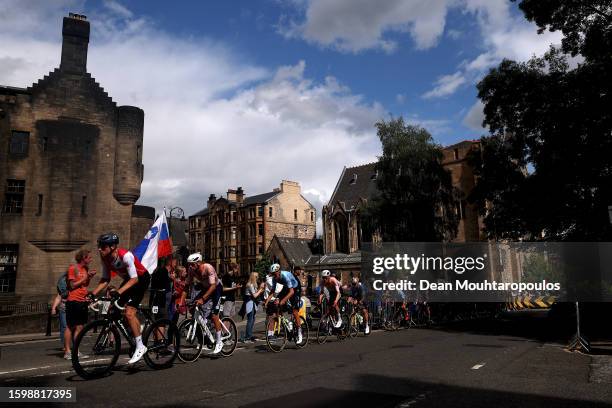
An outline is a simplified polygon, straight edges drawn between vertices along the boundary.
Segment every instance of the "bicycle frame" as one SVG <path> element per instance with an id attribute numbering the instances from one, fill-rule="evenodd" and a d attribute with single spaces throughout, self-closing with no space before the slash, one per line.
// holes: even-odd
<path id="1" fill-rule="evenodd" d="M 203 325 L 200 321 L 200 317 L 204 315 L 201 309 L 201 306 L 197 305 L 194 310 L 193 317 L 196 324 L 190 327 L 186 337 L 189 341 L 193 341 L 196 333 L 196 325 L 200 326 L 204 332 L 205 336 L 211 343 L 215 342 L 214 336 L 206 324 Z M 221 319 L 220 322 L 222 329 L 222 335 L 221 339 L 224 340 L 228 338 L 231 334 L 227 327 L 225 325 Z"/>

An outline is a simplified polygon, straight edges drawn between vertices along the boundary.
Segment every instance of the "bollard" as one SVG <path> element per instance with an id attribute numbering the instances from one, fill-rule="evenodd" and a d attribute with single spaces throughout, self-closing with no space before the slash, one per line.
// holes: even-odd
<path id="1" fill-rule="evenodd" d="M 47 308 L 48 309 L 46 331 L 45 336 L 51 336 L 51 328 L 52 322 L 51 307 L 48 303 Z"/>

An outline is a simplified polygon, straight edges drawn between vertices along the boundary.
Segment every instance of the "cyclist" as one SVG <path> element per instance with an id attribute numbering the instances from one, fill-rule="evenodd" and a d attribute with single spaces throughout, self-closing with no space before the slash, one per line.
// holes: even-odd
<path id="1" fill-rule="evenodd" d="M 202 255 L 199 253 L 194 253 L 189 256 L 187 260 L 188 264 L 188 276 L 186 282 L 186 287 L 193 287 L 196 291 L 195 297 L 197 305 L 203 305 L 203 318 L 207 319 L 210 314 L 214 324 L 216 333 L 215 346 L 211 354 L 218 354 L 223 349 L 222 334 L 222 328 L 219 316 L 220 306 L 223 289 L 222 283 L 218 277 L 214 267 L 211 264 L 202 262 Z M 181 304 L 184 303 L 187 293 L 186 289 L 181 296 Z"/>
<path id="2" fill-rule="evenodd" d="M 339 281 L 333 276 L 331 276 L 331 272 L 328 270 L 323 270 L 321 273 L 321 277 L 322 277 L 320 285 L 322 289 L 319 296 L 318 303 L 321 304 L 324 293 L 324 288 L 329 292 L 328 299 L 330 306 L 328 312 L 330 315 L 334 310 L 337 314 L 337 320 L 334 326 L 336 328 L 340 328 L 342 324 L 341 318 L 338 305 L 341 295 L 341 290 Z"/>
<path id="3" fill-rule="evenodd" d="M 137 310 L 150 283 L 150 274 L 137 258 L 130 251 L 118 247 L 119 237 L 113 233 L 102 234 L 98 239 L 98 247 L 102 264 L 102 276 L 97 286 L 92 293 L 94 297 L 108 287 L 111 277 L 116 274 L 124 280 L 119 288 L 111 290 L 110 295 L 118 305 L 125 305 L 124 314 L 136 342 L 136 349 L 128 364 L 133 364 L 140 360 L 146 352 L 147 348 L 142 341 L 140 322 L 137 317 Z"/>
<path id="4" fill-rule="evenodd" d="M 368 309 L 364 303 L 365 297 L 365 288 L 364 286 L 356 276 L 352 278 L 352 283 L 350 287 L 350 295 L 347 301 L 351 302 L 357 309 L 357 307 L 361 309 L 364 316 L 365 322 L 365 334 L 369 334 L 370 330 L 369 325 L 369 320 Z"/>
<path id="5" fill-rule="evenodd" d="M 273 336 L 274 332 L 274 322 L 277 315 L 281 315 L 283 311 L 283 306 L 287 305 L 290 309 L 298 326 L 298 334 L 296 342 L 301 344 L 303 337 L 299 316 L 301 288 L 298 280 L 291 272 L 285 271 L 281 271 L 280 265 L 276 263 L 270 266 L 270 271 L 273 278 L 272 287 L 275 288 L 277 283 L 283 285 L 282 289 L 277 295 L 271 307 L 271 312 L 274 319 L 269 319 L 268 336 Z M 272 296 L 267 296 L 265 304 L 267 308 Z"/>

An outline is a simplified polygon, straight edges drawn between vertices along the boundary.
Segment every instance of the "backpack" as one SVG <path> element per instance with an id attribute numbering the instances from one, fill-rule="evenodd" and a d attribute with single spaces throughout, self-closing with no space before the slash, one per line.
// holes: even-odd
<path id="1" fill-rule="evenodd" d="M 59 278 L 57 282 L 57 286 L 56 286 L 58 294 L 60 295 L 62 299 L 67 299 L 67 298 L 69 294 L 69 289 L 67 283 L 67 272 L 64 272 Z"/>

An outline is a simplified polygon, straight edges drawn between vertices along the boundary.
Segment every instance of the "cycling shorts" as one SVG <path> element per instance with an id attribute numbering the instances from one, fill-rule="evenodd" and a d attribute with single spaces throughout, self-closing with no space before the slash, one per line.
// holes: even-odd
<path id="1" fill-rule="evenodd" d="M 218 315 L 220 311 L 221 302 L 221 298 L 223 290 L 223 285 L 219 282 L 211 295 L 202 306 L 205 319 L 210 314 L 214 315 Z M 194 297 L 195 300 L 199 299 L 203 297 L 207 290 L 200 289 L 196 288 L 197 291 Z"/>
<path id="2" fill-rule="evenodd" d="M 119 302 L 121 304 L 133 307 L 138 308 L 149 286 L 151 278 L 149 273 L 145 273 L 137 277 L 139 282 L 132 286 L 121 295 Z M 129 280 L 129 279 L 124 280 L 120 287 L 124 286 Z"/>

